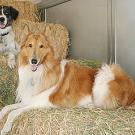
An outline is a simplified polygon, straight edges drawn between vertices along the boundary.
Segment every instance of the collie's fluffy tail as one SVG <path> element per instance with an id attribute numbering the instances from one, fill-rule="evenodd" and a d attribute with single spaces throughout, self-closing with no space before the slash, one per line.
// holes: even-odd
<path id="1" fill-rule="evenodd" d="M 103 108 L 111 109 L 112 108 L 116 108 L 120 106 L 125 106 L 123 107 L 130 106 L 133 102 L 134 104 L 135 98 L 135 86 L 133 81 L 123 70 L 119 65 L 114 64 L 112 65 L 103 65 L 99 71 L 95 79 L 95 81 L 93 89 L 93 101 L 95 105 L 95 106 Z M 133 104 L 134 108 L 135 108 L 135 107 Z"/>

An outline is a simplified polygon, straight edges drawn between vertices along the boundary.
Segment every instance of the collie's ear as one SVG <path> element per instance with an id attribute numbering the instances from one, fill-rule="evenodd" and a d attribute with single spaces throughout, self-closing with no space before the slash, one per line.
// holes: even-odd
<path id="1" fill-rule="evenodd" d="M 48 43 L 49 44 L 50 44 L 50 40 L 49 37 L 44 33 L 46 32 L 42 32 L 41 34 Z"/>
<path id="2" fill-rule="evenodd" d="M 50 41 L 49 37 L 44 34 L 45 39 L 49 44 L 50 42 Z"/>
<path id="3" fill-rule="evenodd" d="M 10 7 L 11 18 L 14 20 L 16 20 L 19 14 L 19 11 L 12 7 Z"/>
<path id="4" fill-rule="evenodd" d="M 39 33 L 46 38 L 44 39 L 47 39 L 47 37 L 45 33 L 46 32 L 44 32 Z"/>
<path id="5" fill-rule="evenodd" d="M 24 34 L 27 35 L 31 34 L 31 32 L 28 25 L 25 25 L 23 31 Z"/>
<path id="6" fill-rule="evenodd" d="M 41 35 L 43 35 L 44 36 L 46 40 L 48 40 L 48 36 L 46 35 L 48 35 L 47 30 L 47 24 L 45 24 L 44 28 L 41 33 Z"/>
<path id="7" fill-rule="evenodd" d="M 21 43 L 21 48 L 20 46 L 21 50 L 25 45 L 27 40 L 27 37 L 25 37 L 25 38 Z"/>
<path id="8" fill-rule="evenodd" d="M 23 35 L 21 39 L 21 47 L 22 49 L 25 45 L 25 43 L 29 36 L 30 35 L 32 34 L 30 30 L 28 25 L 25 25 L 23 31 L 22 32 L 23 34 L 21 35 Z"/>

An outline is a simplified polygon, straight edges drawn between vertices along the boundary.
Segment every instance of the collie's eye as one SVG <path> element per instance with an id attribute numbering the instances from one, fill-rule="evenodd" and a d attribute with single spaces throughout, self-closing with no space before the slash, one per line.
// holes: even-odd
<path id="1" fill-rule="evenodd" d="M 45 46 L 41 45 L 38 47 L 42 48 Z"/>
<path id="2" fill-rule="evenodd" d="M 29 44 L 30 49 L 32 46 L 32 44 Z"/>

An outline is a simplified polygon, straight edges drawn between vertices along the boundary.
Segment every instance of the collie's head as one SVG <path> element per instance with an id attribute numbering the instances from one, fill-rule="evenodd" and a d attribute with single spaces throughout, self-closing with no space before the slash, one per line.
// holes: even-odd
<path id="1" fill-rule="evenodd" d="M 39 66 L 39 65 L 44 64 L 45 64 L 46 61 L 52 58 L 53 58 L 53 50 L 51 46 L 50 45 L 49 41 L 48 41 L 46 36 L 43 34 L 36 35 L 34 34 L 29 34 L 27 37 L 27 38 L 21 47 L 21 51 L 19 55 L 19 66 L 24 65 L 30 65 L 32 71 L 36 71 Z"/>

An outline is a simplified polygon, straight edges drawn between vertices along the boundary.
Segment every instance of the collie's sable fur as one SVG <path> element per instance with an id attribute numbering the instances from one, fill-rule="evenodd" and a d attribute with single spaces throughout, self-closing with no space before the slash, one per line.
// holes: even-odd
<path id="1" fill-rule="evenodd" d="M 11 130 L 12 124 L 15 118 L 21 114 L 22 112 L 27 111 L 33 108 L 40 107 L 77 107 L 86 106 L 84 107 L 92 106 L 99 107 L 107 109 L 111 109 L 116 108 L 120 106 L 128 106 L 134 103 L 135 97 L 135 87 L 133 82 L 127 74 L 117 65 L 103 65 L 99 70 L 95 69 L 84 67 L 79 66 L 70 62 L 71 61 L 64 60 L 60 61 L 60 60 L 54 58 L 54 53 L 52 48 L 46 36 L 42 34 L 38 35 L 30 34 L 22 46 L 18 59 L 19 67 L 18 71 L 19 75 L 19 82 L 17 90 L 17 96 L 16 100 L 17 104 L 6 106 L 0 113 L 0 121 L 8 111 L 13 110 L 9 113 L 7 121 L 1 131 L 1 135 L 3 135 Z"/>

